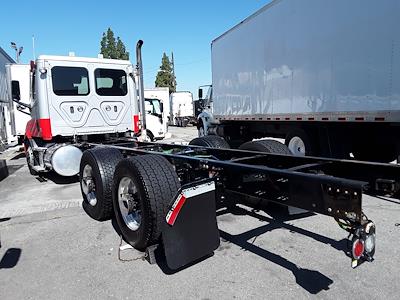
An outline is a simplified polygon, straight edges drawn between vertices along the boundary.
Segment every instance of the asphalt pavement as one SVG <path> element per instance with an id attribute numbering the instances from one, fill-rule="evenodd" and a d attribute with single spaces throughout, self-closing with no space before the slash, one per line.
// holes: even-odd
<path id="1" fill-rule="evenodd" d="M 346 232 L 339 228 L 333 219 L 320 215 L 314 215 L 286 220 L 275 219 L 268 213 L 239 206 L 235 209 L 218 211 L 218 223 L 222 243 L 212 256 L 194 265 L 175 273 L 168 269 L 160 257 L 157 265 L 151 265 L 142 259 L 140 253 L 130 249 L 124 250 L 118 259 L 120 237 L 114 221 L 97 222 L 88 217 L 82 209 L 78 179 L 64 179 L 54 176 L 48 176 L 41 179 L 30 175 L 20 152 L 10 151 L 2 155 L 9 167 L 9 176 L 0 182 L 0 233 L 2 245 L 0 249 L 0 299 L 236 299 L 281 299 L 325 298 L 330 299 L 398 299 L 399 289 L 400 200 L 363 196 L 363 206 L 366 214 L 377 224 L 377 250 L 374 262 L 363 264 L 354 270 L 350 267 L 350 259 L 343 253 L 347 250 Z M 172 137 L 165 142 L 185 143 L 196 135 L 195 128 L 171 128 Z"/>

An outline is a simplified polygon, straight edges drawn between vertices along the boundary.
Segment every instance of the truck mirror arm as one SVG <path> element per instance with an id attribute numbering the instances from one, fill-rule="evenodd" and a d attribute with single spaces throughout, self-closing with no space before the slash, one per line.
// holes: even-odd
<path id="1" fill-rule="evenodd" d="M 15 102 L 19 105 L 29 109 L 30 111 L 31 109 L 31 105 L 29 104 L 24 103 L 16 99 L 13 99 L 14 103 Z"/>

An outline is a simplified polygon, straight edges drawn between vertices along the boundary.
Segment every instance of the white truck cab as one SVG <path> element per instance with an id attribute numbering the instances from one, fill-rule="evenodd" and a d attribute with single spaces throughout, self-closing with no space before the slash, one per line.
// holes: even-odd
<path id="1" fill-rule="evenodd" d="M 182 127 L 186 127 L 187 124 L 195 120 L 194 116 L 193 97 L 192 93 L 187 91 L 179 91 L 171 93 L 170 97 L 171 107 L 171 114 L 172 112 L 171 121 L 171 125 Z"/>
<path id="2" fill-rule="evenodd" d="M 169 87 L 165 88 L 161 88 L 145 89 L 144 92 L 145 102 L 146 120 L 147 138 L 152 141 L 164 139 L 166 135 L 168 128 L 169 104 Z"/>
<path id="3" fill-rule="evenodd" d="M 28 165 L 33 173 L 53 170 L 64 176 L 76 175 L 79 170 L 79 163 L 82 153 L 80 146 L 83 142 L 102 141 L 125 136 L 129 137 L 139 132 L 139 118 L 137 92 L 135 82 L 134 67 L 129 61 L 109 59 L 63 56 L 43 56 L 38 57 L 35 63 L 31 63 L 31 95 L 30 100 L 31 120 L 27 123 L 24 144 L 27 154 Z"/>

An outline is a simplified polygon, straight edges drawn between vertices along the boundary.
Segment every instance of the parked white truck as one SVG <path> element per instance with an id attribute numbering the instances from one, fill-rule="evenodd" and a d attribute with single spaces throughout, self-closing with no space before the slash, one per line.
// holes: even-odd
<path id="1" fill-rule="evenodd" d="M 395 161 L 400 152 L 399 134 L 400 118 L 400 52 L 399 48 L 400 2 L 396 0 L 375 1 L 371 0 L 358 1 L 338 0 L 312 0 L 302 1 L 281 0 L 273 1 L 213 41 L 211 46 L 212 54 L 213 114 L 205 113 L 200 116 L 198 124 L 200 134 L 206 132 L 224 137 L 230 145 L 236 147 L 255 138 L 269 137 L 284 138 L 293 154 L 346 158 L 352 153 L 356 159 L 385 162 Z"/>
<path id="2" fill-rule="evenodd" d="M 6 66 L 8 98 L 9 102 L 11 108 L 10 113 L 11 136 L 19 143 L 17 144 L 22 144 L 24 137 L 27 123 L 30 119 L 30 114 L 29 107 L 16 103 L 13 99 L 18 101 L 30 99 L 30 92 L 31 94 L 30 85 L 30 70 L 31 68 L 29 64 L 8 64 Z"/>
<path id="3" fill-rule="evenodd" d="M 171 93 L 170 98 L 171 114 L 170 118 L 171 122 L 170 124 L 175 126 L 184 127 L 194 119 L 193 96 L 191 92 L 185 91 L 179 91 L 177 92 Z"/>
<path id="4" fill-rule="evenodd" d="M 168 129 L 169 105 L 169 87 L 162 87 L 160 88 L 144 89 L 144 90 L 146 117 L 147 136 L 150 141 L 159 140 L 165 138 Z"/>
<path id="5" fill-rule="evenodd" d="M 13 85 L 13 99 L 17 104 L 29 108 L 31 115 L 26 127 L 24 145 L 26 152 L 29 169 L 34 174 L 51 170 L 63 176 L 73 176 L 79 172 L 79 166 L 82 153 L 81 146 L 87 142 L 104 142 L 123 137 L 132 137 L 139 134 L 139 116 L 136 83 L 142 79 L 136 76 L 136 69 L 129 61 L 108 59 L 64 56 L 50 56 L 42 55 L 30 66 L 30 99 L 22 99 L 22 89 L 18 89 Z"/>

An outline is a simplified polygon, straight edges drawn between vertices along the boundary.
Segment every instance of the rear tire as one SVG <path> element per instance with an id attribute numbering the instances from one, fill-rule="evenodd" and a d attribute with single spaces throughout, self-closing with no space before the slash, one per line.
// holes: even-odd
<path id="1" fill-rule="evenodd" d="M 229 144 L 225 141 L 225 139 L 219 136 L 212 135 L 208 135 L 208 136 L 199 137 L 192 140 L 189 144 L 190 145 L 202 146 L 212 148 L 226 149 L 230 149 L 230 148 Z"/>
<path id="2" fill-rule="evenodd" d="M 133 157 L 121 160 L 116 167 L 114 178 L 113 193 L 113 205 L 116 218 L 120 229 L 125 240 L 134 247 L 139 250 L 144 250 L 149 246 L 158 242 L 160 238 L 162 227 L 165 221 L 165 217 L 170 203 L 176 195 L 180 187 L 180 183 L 177 175 L 172 166 L 164 157 L 150 154 Z M 130 185 L 126 185 L 125 182 L 130 182 Z"/>
<path id="3" fill-rule="evenodd" d="M 92 149 L 86 150 L 83 154 L 80 165 L 80 172 L 79 172 L 81 191 L 83 198 L 82 206 L 86 213 L 95 220 L 102 221 L 110 219 L 113 215 L 112 196 L 112 188 L 114 171 L 116 166 L 123 156 L 119 150 L 108 147 L 100 146 Z"/>
<path id="4" fill-rule="evenodd" d="M 251 141 L 243 144 L 238 148 L 241 150 L 255 151 L 267 153 L 276 154 L 292 155 L 288 147 L 284 144 L 274 140 L 260 140 L 256 141 Z M 288 206 L 281 204 L 270 202 L 263 203 L 258 200 L 246 199 L 247 203 L 251 206 L 255 207 L 260 206 L 266 209 L 270 214 L 271 210 L 273 215 L 277 213 L 277 217 L 289 217 L 291 210 Z M 307 211 L 295 209 L 300 213 L 303 213 Z"/>
<path id="5" fill-rule="evenodd" d="M 266 153 L 279 154 L 292 155 L 292 154 L 286 145 L 277 141 L 273 140 L 260 140 L 258 141 L 253 141 L 247 142 L 243 144 L 239 147 L 239 150 L 245 150 L 262 152 Z"/>

